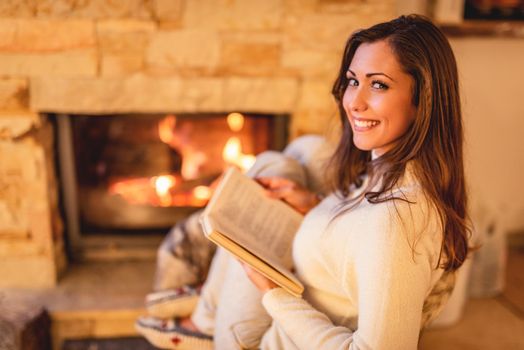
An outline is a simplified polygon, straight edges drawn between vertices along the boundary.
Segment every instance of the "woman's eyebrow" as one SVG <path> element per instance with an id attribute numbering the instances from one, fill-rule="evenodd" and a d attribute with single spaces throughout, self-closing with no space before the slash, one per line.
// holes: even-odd
<path id="1" fill-rule="evenodd" d="M 395 81 L 395 80 L 391 78 L 391 77 L 384 73 L 380 72 L 371 72 L 373 73 L 368 73 L 367 72 L 366 77 L 370 78 L 369 77 L 377 75 L 381 75 L 385 76 L 390 79 L 390 80 Z M 349 71 L 353 76 L 357 76 L 356 75 L 352 70 L 348 69 L 348 73 Z"/>

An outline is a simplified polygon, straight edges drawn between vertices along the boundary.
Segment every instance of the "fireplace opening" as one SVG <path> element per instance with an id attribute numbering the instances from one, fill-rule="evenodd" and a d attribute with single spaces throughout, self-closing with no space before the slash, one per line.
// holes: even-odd
<path id="1" fill-rule="evenodd" d="M 58 150 L 65 215 L 70 238 L 76 246 L 84 237 L 105 235 L 130 236 L 153 234 L 164 234 L 177 222 L 205 205 L 210 197 L 210 185 L 230 165 L 246 170 L 253 164 L 256 154 L 269 149 L 280 150 L 287 144 L 288 116 L 233 112 L 227 113 L 178 114 L 173 113 L 155 114 L 87 115 L 57 115 L 58 137 Z"/>

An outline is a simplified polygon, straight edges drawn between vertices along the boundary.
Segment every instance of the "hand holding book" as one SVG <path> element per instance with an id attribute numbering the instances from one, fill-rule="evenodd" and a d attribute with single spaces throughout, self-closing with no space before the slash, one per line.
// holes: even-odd
<path id="1" fill-rule="evenodd" d="M 264 293 L 274 288 L 278 288 L 278 284 L 277 284 L 267 277 L 253 268 L 249 264 L 239 261 L 241 264 L 248 277 L 256 287 L 259 290 Z"/>
<path id="2" fill-rule="evenodd" d="M 320 200 L 317 195 L 306 188 L 288 179 L 280 177 L 259 177 L 255 179 L 267 190 L 267 193 L 271 198 L 280 199 L 302 214 L 305 214 L 319 203 Z"/>
<path id="3" fill-rule="evenodd" d="M 292 240 L 302 221 L 302 215 L 282 201 L 271 198 L 266 194 L 266 190 L 256 182 L 242 174 L 234 168 L 230 168 L 225 174 L 201 217 L 201 221 L 206 237 L 252 267 L 256 270 L 293 294 L 299 296 L 303 290 L 303 285 L 291 272 L 293 265 L 291 253 Z"/>

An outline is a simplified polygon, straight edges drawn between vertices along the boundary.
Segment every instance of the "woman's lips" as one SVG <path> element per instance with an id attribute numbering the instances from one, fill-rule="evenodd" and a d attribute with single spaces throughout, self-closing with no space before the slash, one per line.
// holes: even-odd
<path id="1" fill-rule="evenodd" d="M 367 119 L 363 119 L 353 118 L 353 123 L 355 131 L 367 131 L 372 129 L 380 124 L 380 121 Z"/>

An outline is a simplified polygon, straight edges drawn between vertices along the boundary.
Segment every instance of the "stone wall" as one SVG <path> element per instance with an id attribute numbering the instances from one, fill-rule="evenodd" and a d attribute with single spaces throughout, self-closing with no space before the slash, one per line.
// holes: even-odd
<path id="1" fill-rule="evenodd" d="M 234 111 L 288 113 L 292 116 L 290 131 L 292 137 L 307 133 L 322 133 L 332 124 L 336 111 L 330 92 L 346 38 L 353 30 L 394 17 L 396 1 L 360 0 L 86 0 L 2 0 L 0 4 L 0 257 L 0 286 L 53 286 L 64 261 L 62 227 L 58 212 L 52 148 L 52 126 L 43 114 L 47 112 L 81 113 Z"/>

